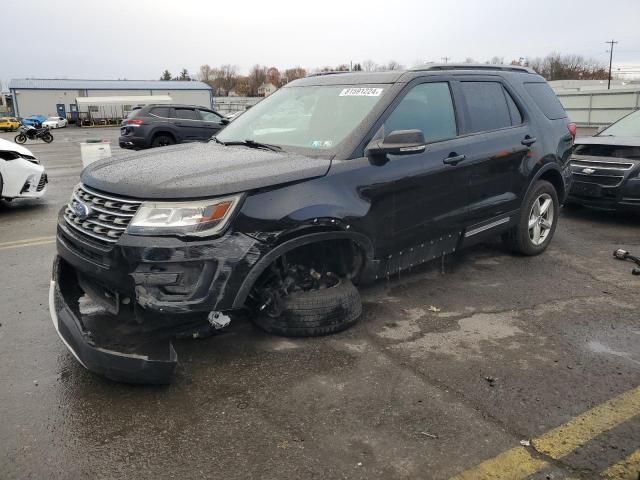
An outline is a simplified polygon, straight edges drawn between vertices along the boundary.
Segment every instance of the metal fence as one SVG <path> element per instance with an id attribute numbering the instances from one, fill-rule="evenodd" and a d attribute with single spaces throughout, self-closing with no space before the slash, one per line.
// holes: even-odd
<path id="1" fill-rule="evenodd" d="M 228 114 L 237 112 L 241 112 L 263 100 L 263 97 L 214 97 L 214 109 L 224 114 Z"/>
<path id="2" fill-rule="evenodd" d="M 571 120 L 581 127 L 589 127 L 596 128 L 609 125 L 631 112 L 640 108 L 640 87 L 626 89 L 581 91 L 556 91 L 557 96 L 565 108 Z"/>

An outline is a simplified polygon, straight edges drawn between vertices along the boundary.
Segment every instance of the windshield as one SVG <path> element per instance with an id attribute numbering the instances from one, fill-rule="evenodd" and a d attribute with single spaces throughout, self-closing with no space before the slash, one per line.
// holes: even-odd
<path id="1" fill-rule="evenodd" d="M 238 117 L 218 135 L 217 139 L 223 142 L 242 142 L 247 140 L 274 145 L 322 149 L 331 149 L 345 139 L 362 121 L 380 99 L 384 88 L 379 86 L 361 86 L 332 85 L 327 86 L 294 87 L 282 88 Z"/>
<path id="2" fill-rule="evenodd" d="M 57 117 L 50 117 L 46 120 L 51 121 L 56 121 L 60 119 Z"/>
<path id="3" fill-rule="evenodd" d="M 640 137 L 640 110 L 628 115 L 610 126 L 598 134 L 598 136 L 634 137 Z"/>

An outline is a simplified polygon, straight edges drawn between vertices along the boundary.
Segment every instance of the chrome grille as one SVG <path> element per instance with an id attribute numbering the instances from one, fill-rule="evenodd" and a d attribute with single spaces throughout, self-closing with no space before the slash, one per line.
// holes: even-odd
<path id="1" fill-rule="evenodd" d="M 598 160 L 575 157 L 571 160 L 571 165 L 575 167 L 601 169 L 617 171 L 625 171 L 629 170 L 634 167 L 634 162 L 624 161 L 620 161 Z"/>
<path id="2" fill-rule="evenodd" d="M 142 202 L 107 195 L 96 192 L 80 184 L 74 191 L 71 200 L 65 209 L 64 216 L 67 223 L 77 231 L 102 244 L 112 244 L 116 243 L 128 225 L 140 206 Z M 90 209 L 88 216 L 81 218 L 76 209 L 81 202 Z"/>

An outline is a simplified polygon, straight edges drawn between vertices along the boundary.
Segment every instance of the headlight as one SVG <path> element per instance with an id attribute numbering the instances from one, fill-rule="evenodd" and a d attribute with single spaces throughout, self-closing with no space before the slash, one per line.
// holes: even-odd
<path id="1" fill-rule="evenodd" d="M 241 201 L 242 194 L 209 200 L 182 202 L 143 202 L 127 228 L 127 233 L 135 235 L 170 235 L 193 236 L 208 236 L 217 234 L 225 229 Z"/>

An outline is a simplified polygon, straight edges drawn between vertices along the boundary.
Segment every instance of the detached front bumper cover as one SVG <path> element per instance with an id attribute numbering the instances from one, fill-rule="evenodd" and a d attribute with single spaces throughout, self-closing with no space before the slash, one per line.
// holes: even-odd
<path id="1" fill-rule="evenodd" d="M 141 343 L 137 349 L 128 348 L 119 350 L 112 347 L 97 344 L 91 333 L 84 325 L 81 314 L 72 305 L 73 298 L 65 288 L 61 288 L 61 261 L 57 257 L 54 263 L 49 295 L 49 308 L 53 324 L 61 339 L 81 365 L 93 372 L 118 382 L 149 384 L 166 384 L 171 382 L 177 363 L 177 354 L 168 338 Z"/>

